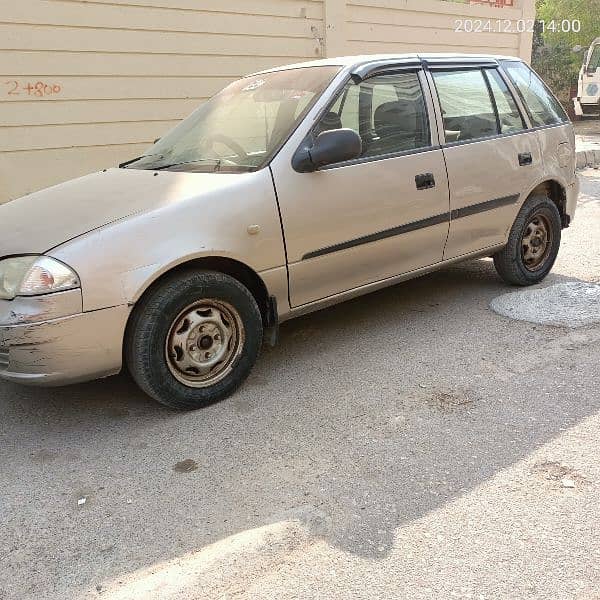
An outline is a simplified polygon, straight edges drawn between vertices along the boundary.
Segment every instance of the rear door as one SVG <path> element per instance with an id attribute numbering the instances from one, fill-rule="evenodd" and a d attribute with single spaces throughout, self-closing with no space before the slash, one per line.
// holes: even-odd
<path id="1" fill-rule="evenodd" d="M 529 131 L 505 80 L 496 66 L 439 67 L 432 65 L 430 75 L 433 87 L 437 92 L 441 121 L 439 125 L 443 132 L 443 150 L 446 162 L 450 189 L 451 221 L 444 259 L 449 259 L 496 246 L 503 243 L 519 209 L 522 193 L 535 185 L 544 169 L 536 132 Z"/>

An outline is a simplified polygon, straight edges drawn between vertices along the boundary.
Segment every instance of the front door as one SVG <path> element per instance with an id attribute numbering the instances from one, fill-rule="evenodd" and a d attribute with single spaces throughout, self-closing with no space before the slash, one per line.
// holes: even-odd
<path id="1" fill-rule="evenodd" d="M 439 262 L 442 258 L 448 231 L 449 203 L 447 176 L 441 149 L 434 147 L 428 115 L 433 112 L 429 95 L 423 93 L 424 78 L 415 70 L 395 74 L 375 76 L 359 83 L 349 82 L 316 123 L 313 134 L 329 129 L 348 127 L 358 132 L 363 142 L 363 152 L 359 159 L 325 167 L 313 173 L 299 173 L 294 171 L 288 159 L 278 157 L 271 164 L 281 212 L 289 269 L 290 303 L 295 307 Z"/>

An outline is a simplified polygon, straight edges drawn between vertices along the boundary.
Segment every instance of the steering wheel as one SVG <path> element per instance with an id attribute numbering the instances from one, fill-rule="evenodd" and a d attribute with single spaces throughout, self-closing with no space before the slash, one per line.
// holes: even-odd
<path id="1" fill-rule="evenodd" d="M 215 143 L 222 143 L 235 153 L 236 157 L 240 158 L 242 162 L 238 164 L 247 164 L 249 159 L 248 155 L 241 145 L 233 139 L 223 134 L 211 134 L 204 139 L 202 145 L 211 150 L 214 148 Z"/>

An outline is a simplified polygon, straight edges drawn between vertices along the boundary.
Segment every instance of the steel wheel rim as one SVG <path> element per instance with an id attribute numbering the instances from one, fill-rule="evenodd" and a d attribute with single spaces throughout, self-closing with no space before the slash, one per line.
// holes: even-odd
<path id="1" fill-rule="evenodd" d="M 544 266 L 552 248 L 553 242 L 551 225 L 548 219 L 540 213 L 533 216 L 525 228 L 521 240 L 521 253 L 522 261 L 526 269 L 530 271 L 535 271 L 540 270 Z"/>
<path id="2" fill-rule="evenodd" d="M 244 340 L 244 328 L 240 315 L 234 307 L 223 301 L 212 299 L 204 299 L 186 306 L 173 321 L 166 338 L 165 351 L 166 362 L 171 373 L 178 381 L 189 387 L 199 388 L 212 386 L 223 379 L 231 370 L 242 351 Z"/>

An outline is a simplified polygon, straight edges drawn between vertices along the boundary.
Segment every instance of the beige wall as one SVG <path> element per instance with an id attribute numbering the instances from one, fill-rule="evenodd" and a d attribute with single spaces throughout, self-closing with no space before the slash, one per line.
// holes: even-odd
<path id="1" fill-rule="evenodd" d="M 521 0 L 525 8 L 496 8 L 432 0 L 131 0 L 0 0 L 0 202 L 136 156 L 201 102 L 236 77 L 266 67 L 339 54 L 415 51 L 455 51 L 515 54 L 529 59 L 531 35 L 453 32 L 455 18 L 508 19 L 532 18 L 533 0 Z"/>

